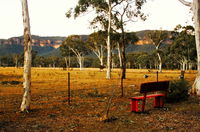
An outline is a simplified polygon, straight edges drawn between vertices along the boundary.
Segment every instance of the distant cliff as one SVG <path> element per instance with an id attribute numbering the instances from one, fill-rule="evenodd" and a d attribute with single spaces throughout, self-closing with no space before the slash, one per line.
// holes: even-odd
<path id="1" fill-rule="evenodd" d="M 59 46 L 63 43 L 61 42 L 66 38 L 64 37 L 42 37 L 33 35 L 32 38 L 33 46 L 42 46 L 40 47 L 49 46 L 56 48 L 61 47 Z M 7 45 L 23 45 L 23 36 L 19 36 L 21 37 L 14 37 L 7 39 L 0 39 L 0 44 Z"/>
<path id="2" fill-rule="evenodd" d="M 153 30 L 144 30 L 136 32 L 136 36 L 137 35 L 139 39 L 135 44 L 138 45 L 151 45 L 152 43 L 150 40 L 145 37 L 145 35 L 148 31 L 149 32 Z M 166 40 L 162 43 L 168 44 L 172 44 L 173 41 L 169 39 Z M 168 31 L 169 33 L 172 31 Z"/>
<path id="3" fill-rule="evenodd" d="M 44 37 L 33 35 L 32 38 L 33 46 L 39 46 L 43 47 L 46 46 L 50 46 L 55 48 L 59 48 L 62 43 L 62 41 L 66 38 L 64 37 Z M 23 45 L 23 36 L 19 36 L 21 37 L 14 37 L 7 39 L 0 39 L 0 44 L 11 45 L 13 44 L 18 45 Z M 146 45 L 152 44 L 149 40 L 145 38 L 145 33 L 150 31 L 152 30 L 142 30 L 144 31 L 140 31 L 136 32 L 136 34 L 139 38 L 139 41 L 134 44 L 139 45 L 144 45 L 148 44 Z M 81 35 L 82 39 L 85 40 L 87 39 L 88 35 Z M 167 44 L 171 44 L 173 42 L 170 40 L 168 40 L 163 43 Z"/>
<path id="4" fill-rule="evenodd" d="M 44 37 L 33 35 L 32 38 L 33 45 L 33 50 L 38 52 L 36 53 L 41 56 L 53 56 L 51 55 L 61 56 L 59 49 L 63 41 L 64 39 L 65 41 L 65 37 Z M 0 39 L 0 56 L 6 55 L 17 54 L 23 53 L 23 36 L 18 36 L 20 37 L 14 37 L 7 39 Z M 151 41 L 145 38 L 145 33 L 151 31 L 149 30 L 142 30 L 144 31 L 140 31 L 136 32 L 137 37 L 138 35 L 139 41 L 134 44 L 130 44 L 126 49 L 127 52 L 149 52 L 155 50 L 155 46 L 152 45 Z M 81 39 L 83 40 L 87 40 L 88 36 L 89 35 L 81 35 Z M 163 43 L 166 45 L 170 44 L 173 42 L 170 40 L 168 40 Z"/>

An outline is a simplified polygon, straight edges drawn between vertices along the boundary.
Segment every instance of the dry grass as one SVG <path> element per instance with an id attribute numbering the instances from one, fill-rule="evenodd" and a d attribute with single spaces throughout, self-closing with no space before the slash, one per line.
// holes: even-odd
<path id="1" fill-rule="evenodd" d="M 159 110 L 152 108 L 151 103 L 148 103 L 147 110 L 151 114 L 137 114 L 129 112 L 129 102 L 128 98 L 137 94 L 140 84 L 145 82 L 156 81 L 156 71 L 140 70 L 127 69 L 127 79 L 124 80 L 124 85 L 125 97 L 120 98 L 120 71 L 117 69 L 113 70 L 111 80 L 105 80 L 106 71 L 100 72 L 99 69 L 85 69 L 84 71 L 80 71 L 77 69 L 73 69 L 73 71 L 69 71 L 71 76 L 71 86 L 72 102 L 71 106 L 68 106 L 67 101 L 67 76 L 68 72 L 61 69 L 39 68 L 32 68 L 32 106 L 31 104 L 32 111 L 29 113 L 18 113 L 21 101 L 23 89 L 21 84 L 16 85 L 0 84 L 0 110 L 0 131 L 88 131 L 157 131 L 184 131 L 192 127 L 194 131 L 199 130 L 200 128 L 192 124 L 196 124 L 200 121 L 199 106 L 199 99 L 193 97 L 189 100 L 185 102 L 176 104 L 166 104 L 166 108 Z M 17 81 L 22 82 L 23 69 L 9 68 L 0 68 L 0 82 L 9 81 Z M 105 114 L 106 106 L 109 99 L 112 95 L 114 90 L 114 95 L 111 107 L 110 108 L 110 116 L 114 118 L 113 122 L 105 123 L 100 121 L 101 117 Z M 179 79 L 180 71 L 171 71 L 169 70 L 159 74 L 159 80 L 175 80 Z M 192 83 L 195 77 L 195 71 L 189 71 L 185 73 L 185 78 Z M 149 77 L 145 79 L 143 75 L 148 73 Z"/>

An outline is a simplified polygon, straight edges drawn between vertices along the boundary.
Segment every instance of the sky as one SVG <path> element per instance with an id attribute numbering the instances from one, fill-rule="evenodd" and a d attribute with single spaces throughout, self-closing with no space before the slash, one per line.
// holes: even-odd
<path id="1" fill-rule="evenodd" d="M 89 27 L 89 23 L 92 19 L 92 15 L 89 13 L 76 19 L 70 18 L 71 19 L 66 18 L 65 14 L 68 10 L 76 5 L 77 0 L 28 0 L 29 11 L 31 30 L 31 35 L 50 36 L 66 36 L 74 34 L 89 34 L 95 31 Z M 192 24 L 192 15 L 190 9 L 182 4 L 177 0 L 147 0 L 147 3 L 143 6 L 143 10 L 148 16 L 146 21 L 139 21 L 128 24 L 125 31 L 136 31 L 150 29 L 154 29 L 173 30 L 177 24 L 185 25 Z M 23 24 L 22 17 L 21 0 L 0 0 L 0 39 L 6 39 L 12 37 L 19 36 L 23 35 Z"/>

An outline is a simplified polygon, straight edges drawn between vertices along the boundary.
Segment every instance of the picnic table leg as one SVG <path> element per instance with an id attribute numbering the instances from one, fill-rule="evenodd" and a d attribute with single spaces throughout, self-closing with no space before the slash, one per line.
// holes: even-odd
<path id="1" fill-rule="evenodd" d="M 164 107 L 164 97 L 161 97 L 160 100 L 160 107 Z"/>
<path id="2" fill-rule="evenodd" d="M 142 112 L 144 112 L 146 100 L 146 93 L 144 93 L 144 98 L 142 104 Z"/>
<path id="3" fill-rule="evenodd" d="M 164 105 L 164 97 L 162 96 L 159 96 L 155 97 L 154 103 L 154 107 L 158 107 L 157 108 L 165 106 Z"/>
<path id="4" fill-rule="evenodd" d="M 146 100 L 145 98 L 142 103 L 142 112 L 144 112 Z"/>
<path id="5" fill-rule="evenodd" d="M 138 112 L 139 111 L 138 108 L 138 100 L 135 100 L 131 99 L 131 112 Z"/>
<path id="6" fill-rule="evenodd" d="M 155 96 L 154 105 L 155 109 L 156 107 L 160 107 L 160 97 L 158 95 L 156 98 Z"/>

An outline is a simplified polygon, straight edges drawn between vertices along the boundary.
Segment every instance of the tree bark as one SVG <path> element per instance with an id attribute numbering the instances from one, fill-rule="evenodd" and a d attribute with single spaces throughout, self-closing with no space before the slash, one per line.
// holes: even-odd
<path id="1" fill-rule="evenodd" d="M 162 60 L 158 50 L 158 47 L 156 47 L 157 54 L 159 61 L 159 72 L 162 72 Z"/>
<path id="2" fill-rule="evenodd" d="M 199 97 L 200 95 L 200 1 L 198 0 L 193 0 L 193 7 L 192 7 L 194 15 L 194 19 L 195 31 L 195 39 L 196 43 L 197 55 L 197 67 L 198 73 L 196 77 L 195 81 L 192 88 L 193 90 L 191 91 L 195 91 L 192 93 L 196 93 Z"/>
<path id="3" fill-rule="evenodd" d="M 30 23 L 29 18 L 28 5 L 27 0 L 21 0 L 22 6 L 23 26 L 24 24 L 24 72 L 23 76 L 24 80 L 23 84 L 24 92 L 21 105 L 21 111 L 26 111 L 30 110 L 31 94 L 31 60 L 32 57 L 31 53 L 32 47 L 32 42 L 30 30 Z"/>
<path id="4" fill-rule="evenodd" d="M 110 0 L 106 0 L 108 1 L 109 10 L 108 13 L 109 20 L 108 25 L 108 29 L 107 44 L 107 68 L 106 79 L 111 79 L 111 47 L 110 36 L 111 32 L 110 34 L 111 30 L 111 1 Z"/>
<path id="5" fill-rule="evenodd" d="M 76 50 L 72 48 L 70 48 L 74 54 L 75 54 L 80 67 L 80 71 L 81 70 L 83 69 L 84 59 L 84 58 L 81 53 Z"/>
<path id="6" fill-rule="evenodd" d="M 67 57 L 64 57 L 66 68 L 68 68 L 69 67 Z"/>
<path id="7" fill-rule="evenodd" d="M 104 66 L 103 59 L 104 55 L 103 50 L 103 46 L 101 44 L 100 53 L 100 65 L 103 66 Z"/>
<path id="8" fill-rule="evenodd" d="M 96 50 L 92 50 L 93 52 L 98 58 L 100 62 L 100 65 L 103 66 L 104 66 L 103 59 L 104 55 L 103 52 L 103 46 L 101 44 L 100 50 L 99 48 L 96 52 Z"/>
<path id="9" fill-rule="evenodd" d="M 118 55 L 119 59 L 120 69 L 122 67 L 122 63 L 121 52 L 120 45 L 121 44 L 117 43 L 118 49 L 117 47 L 118 51 Z"/>
<path id="10" fill-rule="evenodd" d="M 187 6 L 191 7 L 193 12 L 194 17 L 195 33 L 196 48 L 197 52 L 197 68 L 198 72 L 196 78 L 192 87 L 191 93 L 194 94 L 198 94 L 196 95 L 200 96 L 200 1 L 198 0 L 193 0 L 193 3 L 185 1 L 186 0 L 178 0 L 182 3 Z"/>
<path id="11" fill-rule="evenodd" d="M 121 66 L 122 77 L 121 75 L 122 79 L 125 79 L 126 77 L 126 59 L 125 46 L 126 43 L 125 38 L 125 34 L 122 21 L 124 20 L 121 18 L 121 23 L 122 37 L 122 57 L 121 55 L 122 59 L 122 68 Z"/>
<path id="12" fill-rule="evenodd" d="M 84 58 L 80 56 L 78 59 L 79 61 L 80 71 L 84 69 L 83 68 Z"/>

